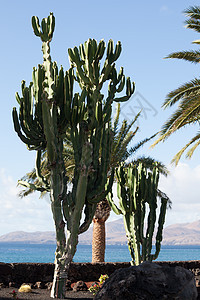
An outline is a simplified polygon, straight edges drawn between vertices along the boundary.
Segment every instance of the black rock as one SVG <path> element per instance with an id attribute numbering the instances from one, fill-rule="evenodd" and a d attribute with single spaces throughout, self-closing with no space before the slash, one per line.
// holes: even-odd
<path id="1" fill-rule="evenodd" d="M 72 283 L 71 280 L 66 280 L 66 291 L 71 291 L 72 290 L 71 283 Z"/>
<path id="2" fill-rule="evenodd" d="M 196 290 L 194 275 L 190 271 L 179 266 L 173 267 L 166 265 L 160 266 L 154 263 L 148 262 L 141 263 L 141 265 L 115 271 L 106 281 L 95 297 L 95 300 L 150 300 L 161 300 L 165 299 L 170 300 L 174 299 L 179 300 L 193 300 L 197 299 L 197 288 Z"/>

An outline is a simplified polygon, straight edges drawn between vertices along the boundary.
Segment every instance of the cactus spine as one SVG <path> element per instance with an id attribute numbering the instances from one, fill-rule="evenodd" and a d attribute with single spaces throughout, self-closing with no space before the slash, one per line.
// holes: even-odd
<path id="1" fill-rule="evenodd" d="M 110 120 L 113 101 L 123 101 L 128 100 L 134 91 L 134 86 L 127 78 L 126 85 L 126 96 L 116 99 L 115 94 L 123 90 L 125 83 L 125 78 L 122 68 L 117 76 L 114 62 L 119 57 L 122 45 L 118 42 L 114 50 L 112 41 L 109 41 L 105 62 L 102 70 L 100 70 L 100 63 L 105 51 L 105 43 L 101 40 L 99 44 L 94 40 L 89 39 L 85 44 L 81 44 L 79 48 L 69 49 L 69 55 L 71 63 L 70 69 L 64 73 L 63 68 L 58 69 L 56 62 L 52 62 L 50 54 L 50 43 L 52 39 L 55 26 L 55 19 L 52 13 L 47 17 L 43 19 L 40 26 L 38 17 L 32 17 L 32 24 L 35 35 L 42 39 L 43 64 L 33 69 L 33 80 L 28 87 L 22 81 L 22 96 L 16 95 L 16 99 L 20 106 L 19 113 L 13 107 L 13 117 L 14 127 L 19 137 L 27 146 L 29 150 L 36 150 L 36 173 L 42 188 L 26 182 L 19 183 L 36 190 L 43 189 L 50 192 L 51 207 L 55 224 L 57 245 L 55 256 L 55 270 L 51 298 L 65 298 L 65 285 L 69 266 L 75 253 L 78 240 L 78 235 L 88 229 L 94 215 L 97 203 L 105 197 L 112 187 L 114 171 L 111 172 L 109 180 L 107 180 L 107 173 L 110 161 L 112 133 L 110 126 Z M 72 191 L 68 190 L 68 178 L 66 172 L 63 155 L 63 145 L 67 130 L 69 132 L 74 154 L 75 162 Z M 43 151 L 47 153 L 50 176 L 42 176 L 41 167 L 41 159 Z M 104 96 L 101 92 L 105 81 L 109 81 L 108 97 L 104 100 Z M 74 82 L 77 81 L 81 89 L 80 93 L 73 93 Z M 85 219 L 81 225 L 81 216 L 84 207 Z M 65 226 L 67 222 L 67 237 L 65 233 Z M 73 72 L 76 68 L 76 76 Z"/>
<path id="2" fill-rule="evenodd" d="M 117 194 L 119 201 L 119 207 L 117 207 L 112 198 L 112 192 L 109 193 L 107 197 L 113 211 L 117 214 L 122 214 L 123 216 L 125 229 L 128 242 L 128 247 L 132 258 L 131 265 L 138 265 L 142 262 L 147 260 L 150 261 L 154 260 L 158 257 L 160 250 L 162 238 L 163 225 L 164 225 L 168 199 L 169 198 L 162 193 L 156 238 L 156 249 L 154 254 L 152 254 L 152 243 L 153 235 L 155 230 L 158 189 L 159 174 L 158 167 L 155 165 L 152 172 L 147 170 L 141 162 L 138 167 L 136 165 L 132 164 L 125 168 L 123 164 L 116 169 L 117 185 Z M 145 220 L 147 216 L 147 222 L 146 233 L 145 230 Z"/>

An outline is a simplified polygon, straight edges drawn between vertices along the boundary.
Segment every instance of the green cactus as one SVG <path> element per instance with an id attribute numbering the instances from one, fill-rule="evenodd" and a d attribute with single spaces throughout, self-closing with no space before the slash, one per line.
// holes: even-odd
<path id="1" fill-rule="evenodd" d="M 36 150 L 36 174 L 38 178 L 39 186 L 20 180 L 21 185 L 37 190 L 50 192 L 51 207 L 55 224 L 57 245 L 55 256 L 55 270 L 51 298 L 65 298 L 65 285 L 70 264 L 76 251 L 78 240 L 78 235 L 88 229 L 94 215 L 97 203 L 103 199 L 111 191 L 114 175 L 114 169 L 110 174 L 109 181 L 107 175 L 111 152 L 111 134 L 110 121 L 113 101 L 123 101 L 128 100 L 134 91 L 134 84 L 130 84 L 130 79 L 126 79 L 126 96 L 116 99 L 115 94 L 122 91 L 125 85 L 125 79 L 122 68 L 118 75 L 114 63 L 121 53 L 121 45 L 119 41 L 114 49 L 113 42 L 109 40 L 105 62 L 101 71 L 100 68 L 100 61 L 103 57 L 106 47 L 103 40 L 99 44 L 94 40 L 89 39 L 85 44 L 81 44 L 79 48 L 69 49 L 69 56 L 71 63 L 70 69 L 64 73 L 62 66 L 59 71 L 56 62 L 52 62 L 50 54 L 50 43 L 52 39 L 55 26 L 55 19 L 52 12 L 49 17 L 43 19 L 40 26 L 38 17 L 32 17 L 32 24 L 35 35 L 42 39 L 43 64 L 33 69 L 32 81 L 27 88 L 24 81 L 22 81 L 22 96 L 16 95 L 16 100 L 20 106 L 19 113 L 13 107 L 13 116 L 14 128 L 20 138 L 27 146 L 29 150 Z M 68 132 L 69 133 L 74 155 L 75 166 L 72 182 L 72 191 L 68 190 L 68 181 L 63 154 L 63 144 Z M 48 160 L 48 175 L 43 175 L 42 168 L 42 153 L 46 153 Z M 101 92 L 105 81 L 109 81 L 108 95 L 106 100 Z M 80 93 L 73 93 L 74 84 L 77 81 L 81 89 Z M 81 216 L 84 208 L 85 220 L 81 225 Z M 65 233 L 65 222 L 67 226 L 67 237 Z M 76 75 L 73 73 L 76 68 Z"/>
<path id="2" fill-rule="evenodd" d="M 132 163 L 125 168 L 123 164 L 116 169 L 117 185 L 117 194 L 119 201 L 119 209 L 112 199 L 112 191 L 108 194 L 107 198 L 113 210 L 117 215 L 122 214 L 123 216 L 125 229 L 128 242 L 128 247 L 132 258 L 131 265 L 138 265 L 142 262 L 147 260 L 150 261 L 154 260 L 158 257 L 160 250 L 162 238 L 163 225 L 164 225 L 167 206 L 169 199 L 166 195 L 158 190 L 159 172 L 158 166 L 155 165 L 152 172 L 147 170 L 140 162 L 138 167 Z M 156 220 L 157 198 L 159 195 L 161 199 L 161 203 L 158 221 L 158 225 L 156 237 L 156 249 L 154 254 L 152 254 L 152 241 L 155 228 Z M 147 218 L 147 226 L 145 231 L 145 220 Z M 146 211 L 148 215 L 146 216 Z"/>

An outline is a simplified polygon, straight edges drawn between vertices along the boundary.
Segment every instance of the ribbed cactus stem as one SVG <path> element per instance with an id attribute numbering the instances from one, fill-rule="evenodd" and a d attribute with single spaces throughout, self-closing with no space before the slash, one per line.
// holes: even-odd
<path id="1" fill-rule="evenodd" d="M 33 69 L 33 80 L 27 88 L 24 80 L 22 84 L 22 98 L 16 93 L 16 99 L 20 107 L 19 115 L 13 108 L 13 120 L 15 130 L 22 141 L 27 145 L 28 149 L 37 151 L 36 172 L 40 186 L 27 182 L 22 184 L 27 187 L 41 191 L 50 191 L 51 207 L 55 225 L 57 245 L 55 256 L 55 270 L 51 298 L 65 298 L 65 284 L 69 267 L 75 253 L 78 241 L 78 234 L 84 232 L 89 226 L 92 221 L 97 203 L 105 198 L 112 188 L 114 177 L 114 170 L 107 176 L 110 165 L 112 134 L 110 126 L 113 101 L 121 101 L 128 100 L 134 92 L 134 83 L 131 84 L 130 79 L 125 80 L 122 67 L 117 73 L 115 63 L 121 52 L 121 42 L 117 43 L 115 47 L 113 41 L 109 41 L 104 64 L 100 62 L 105 52 L 105 44 L 103 40 L 98 43 L 90 38 L 86 43 L 68 50 L 71 66 L 66 73 L 61 66 L 59 71 L 56 62 L 52 62 L 50 54 L 50 43 L 52 39 L 55 25 L 55 19 L 52 12 L 47 18 L 42 19 L 41 26 L 37 17 L 32 18 L 33 32 L 42 40 L 43 64 Z M 72 181 L 72 190 L 68 191 L 68 181 L 63 152 L 63 146 L 67 137 L 70 136 L 70 141 L 74 156 L 74 175 Z M 47 156 L 50 175 L 46 179 L 42 172 L 41 155 L 44 151 Z M 107 82 L 109 86 L 107 99 L 104 97 L 103 86 Z M 73 93 L 75 81 L 82 91 Z M 116 93 L 120 93 L 125 89 L 125 97 L 116 98 Z M 84 208 L 85 220 L 81 225 L 81 217 Z M 65 225 L 67 225 L 67 238 L 65 234 Z M 122 202 L 125 203 L 122 197 Z"/>
<path id="2" fill-rule="evenodd" d="M 137 231 L 135 228 L 135 221 L 134 216 L 131 212 L 127 213 L 123 216 L 124 218 L 124 224 L 128 241 L 128 247 L 132 258 L 131 265 L 138 265 L 141 263 L 140 248 L 140 244 L 138 239 L 137 238 Z"/>
<path id="3" fill-rule="evenodd" d="M 53 76 L 52 63 L 50 53 L 50 41 L 46 41 L 48 42 L 43 42 L 42 46 L 43 56 L 43 64 L 45 72 L 44 91 L 46 94 L 47 98 L 49 101 L 53 101 L 54 95 L 54 91 L 55 87 L 54 86 L 55 84 Z"/>
<path id="4" fill-rule="evenodd" d="M 158 222 L 158 226 L 156 238 L 156 249 L 155 254 L 152 254 L 152 243 L 156 220 L 157 199 L 159 175 L 157 166 L 154 167 L 152 172 L 146 170 L 140 162 L 138 167 L 132 164 L 127 167 L 119 166 L 116 171 L 117 183 L 117 189 L 119 201 L 119 209 L 112 199 L 112 195 L 110 192 L 107 198 L 111 207 L 115 213 L 123 215 L 125 229 L 128 242 L 128 247 L 132 258 L 131 265 L 137 265 L 146 260 L 151 261 L 157 258 L 159 253 L 162 239 L 162 232 L 165 219 L 167 204 L 167 198 L 162 198 Z M 144 234 L 145 228 L 144 220 L 146 212 L 148 212 L 146 234 Z M 148 210 L 146 210 L 146 206 L 150 206 Z"/>

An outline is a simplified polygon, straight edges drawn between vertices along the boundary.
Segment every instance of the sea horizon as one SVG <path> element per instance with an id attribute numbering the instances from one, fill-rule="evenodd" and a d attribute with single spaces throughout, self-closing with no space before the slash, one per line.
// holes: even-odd
<path id="1" fill-rule="evenodd" d="M 9 263 L 53 263 L 55 254 L 56 244 L 37 244 L 23 243 L 11 242 L 13 243 L 0 242 L 0 262 Z M 162 245 L 160 253 L 156 261 L 183 261 L 200 260 L 200 245 Z M 106 245 L 105 258 L 105 262 L 127 262 L 131 261 L 131 257 L 127 245 Z M 90 263 L 92 260 L 92 245 L 87 245 L 79 244 L 75 255 L 73 261 L 75 262 Z M 153 245 L 152 252 L 153 253 L 155 252 L 155 248 Z"/>

